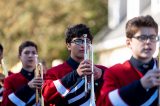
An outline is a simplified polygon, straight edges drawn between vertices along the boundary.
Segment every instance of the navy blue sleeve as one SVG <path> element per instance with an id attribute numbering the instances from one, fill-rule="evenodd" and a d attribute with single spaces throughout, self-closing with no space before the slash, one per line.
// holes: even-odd
<path id="1" fill-rule="evenodd" d="M 61 79 L 62 84 L 66 87 L 68 88 L 72 87 L 77 81 L 79 77 L 80 79 L 80 77 L 77 72 L 78 71 L 74 70 L 72 71 L 66 75 Z"/>
<path id="2" fill-rule="evenodd" d="M 103 80 L 104 70 L 100 69 L 102 70 L 102 74 L 100 78 L 94 81 L 95 91 L 97 91 L 97 89 L 100 89 L 104 81 Z"/>
<path id="3" fill-rule="evenodd" d="M 126 103 L 131 104 L 134 106 L 138 104 L 140 104 L 145 101 L 141 101 L 144 100 L 144 96 L 145 96 L 147 92 L 142 86 L 140 82 L 140 80 L 137 80 L 132 83 L 119 89 L 119 93 L 121 97 Z"/>
<path id="4" fill-rule="evenodd" d="M 28 85 L 24 85 L 26 86 L 23 86 L 16 91 L 15 94 L 16 96 L 25 102 L 28 102 L 31 97 L 32 97 L 35 92 L 33 89 L 31 89 Z"/>

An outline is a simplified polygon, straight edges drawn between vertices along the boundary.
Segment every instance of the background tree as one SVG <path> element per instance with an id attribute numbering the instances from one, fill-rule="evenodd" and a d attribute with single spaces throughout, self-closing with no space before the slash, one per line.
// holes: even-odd
<path id="1" fill-rule="evenodd" d="M 0 41 L 4 46 L 4 55 L 7 60 L 8 66 L 10 67 L 14 65 L 18 60 L 17 56 L 18 52 L 18 47 L 22 41 L 26 40 L 30 40 L 34 41 L 38 44 L 39 48 L 40 58 L 42 58 L 46 60 L 49 66 L 52 60 L 57 58 L 66 59 L 68 54 L 66 50 L 64 38 L 64 34 L 65 30 L 69 24 L 70 25 L 80 23 L 84 23 L 88 25 L 90 27 L 93 34 L 94 35 L 105 25 L 107 24 L 107 0 L 0 0 Z"/>

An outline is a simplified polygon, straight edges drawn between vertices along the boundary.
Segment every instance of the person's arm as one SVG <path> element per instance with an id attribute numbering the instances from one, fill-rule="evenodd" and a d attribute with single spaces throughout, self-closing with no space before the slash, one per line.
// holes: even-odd
<path id="1" fill-rule="evenodd" d="M 27 84 L 18 89 L 14 92 L 14 88 L 13 87 L 16 82 L 13 81 L 15 80 L 6 79 L 4 82 L 4 89 L 5 89 L 3 93 L 3 98 L 2 105 L 7 106 L 12 106 L 13 104 L 19 106 L 24 106 L 29 103 L 29 102 L 33 100 L 32 96 L 34 96 L 35 92 L 35 91 L 30 88 Z"/>
<path id="2" fill-rule="evenodd" d="M 118 93 L 119 94 L 119 98 L 118 97 L 117 95 L 117 99 L 119 99 L 120 99 L 130 105 L 149 105 L 153 104 L 156 99 L 158 96 L 158 91 L 156 86 L 159 86 L 160 84 L 160 79 L 158 79 L 160 75 L 160 70 L 154 69 L 155 70 L 150 69 L 152 70 L 148 70 L 148 72 L 143 76 L 139 79 L 137 80 L 135 80 L 129 84 L 120 88 L 109 93 L 109 98 L 112 102 L 112 105 L 115 101 L 115 96 L 112 96 Z M 128 78 L 129 80 L 129 77 Z"/>
<path id="3" fill-rule="evenodd" d="M 154 89 L 153 87 L 155 86 L 150 87 L 153 88 L 153 89 L 149 91 L 142 86 L 140 79 L 136 79 L 133 73 L 132 74 L 134 77 L 128 77 L 131 76 L 131 71 L 130 70 L 130 75 L 123 73 L 125 71 L 120 71 L 122 70 L 121 67 L 116 68 L 117 71 L 106 70 L 104 74 L 104 82 L 101 90 L 100 97 L 98 100 L 97 104 L 102 106 L 105 105 L 103 106 L 121 105 L 125 106 L 130 105 L 141 105 L 145 103 L 146 103 L 147 100 L 154 95 L 155 92 L 156 94 L 156 88 Z M 131 81 L 131 82 L 126 81 L 126 80 L 134 79 L 136 80 Z M 128 82 L 130 84 L 125 84 L 124 82 Z M 117 76 L 122 76 L 118 78 L 117 77 Z M 146 96 L 148 99 L 145 99 Z M 150 81 L 148 82 L 152 82 L 154 81 Z M 144 78 L 143 76 L 142 78 Z M 153 101 L 152 102 L 153 104 Z"/>
<path id="4" fill-rule="evenodd" d="M 107 67 L 99 65 L 95 65 L 97 66 L 94 66 L 94 75 L 95 83 L 98 83 L 98 85 L 103 83 L 103 79 L 104 71 L 108 69 Z"/>
<path id="5" fill-rule="evenodd" d="M 94 66 L 96 67 L 94 70 L 94 80 L 95 78 L 94 84 L 94 88 L 95 90 L 96 102 L 97 100 L 100 96 L 100 91 L 102 87 L 103 83 L 104 82 L 103 77 L 105 70 L 109 69 L 108 68 L 104 66 L 98 65 Z"/>
<path id="6" fill-rule="evenodd" d="M 42 92 L 45 102 L 48 103 L 53 102 L 51 103 L 57 104 L 61 102 L 62 102 L 64 101 L 60 101 L 66 96 L 67 96 L 67 95 L 72 87 L 76 84 L 74 83 L 77 83 L 77 80 L 79 77 L 76 70 L 73 70 L 69 73 L 65 75 L 63 75 L 65 76 L 59 79 L 57 79 L 55 75 L 53 73 L 51 73 L 55 70 L 52 70 L 52 72 L 49 72 L 50 71 L 47 72 L 45 81 L 42 88 Z"/>
<path id="7" fill-rule="evenodd" d="M 14 104 L 9 100 L 8 95 L 12 93 L 13 91 L 12 86 L 12 84 L 13 83 L 9 82 L 9 80 L 5 79 L 4 82 L 4 88 L 3 95 L 2 106 L 14 106 Z"/>
<path id="8" fill-rule="evenodd" d="M 97 105 L 104 106 L 125 106 L 129 105 L 123 100 L 125 99 L 122 99 L 122 97 L 119 92 L 121 89 L 121 87 L 119 85 L 120 82 L 116 77 L 114 73 L 113 74 L 111 70 L 106 70 L 103 77 L 104 82 L 103 83 L 102 87 L 100 91 L 100 95 L 98 99 L 97 97 Z M 120 93 L 123 94 L 123 91 Z"/>
<path id="9" fill-rule="evenodd" d="M 124 86 L 120 88 L 117 88 L 112 91 L 111 90 L 108 94 L 109 101 L 114 105 L 121 105 L 125 106 L 132 105 L 142 105 L 140 104 L 145 103 L 140 101 L 144 100 L 144 95 L 146 95 L 147 91 L 143 88 L 140 82 L 140 80 L 136 80 L 132 82 L 128 85 Z"/>

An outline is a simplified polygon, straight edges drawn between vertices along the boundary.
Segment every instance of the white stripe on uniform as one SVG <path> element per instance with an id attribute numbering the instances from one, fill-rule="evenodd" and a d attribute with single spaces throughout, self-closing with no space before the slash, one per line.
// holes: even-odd
<path id="1" fill-rule="evenodd" d="M 12 93 L 7 97 L 17 106 L 25 106 L 27 104 L 24 102 L 20 99 L 13 93 Z"/>
<path id="2" fill-rule="evenodd" d="M 59 80 L 57 80 L 53 81 L 53 82 L 58 92 L 64 97 L 69 93 L 69 90 L 64 87 Z"/>
<path id="3" fill-rule="evenodd" d="M 122 99 L 119 94 L 118 91 L 118 89 L 115 90 L 109 93 L 109 98 L 113 106 L 128 106 Z"/>

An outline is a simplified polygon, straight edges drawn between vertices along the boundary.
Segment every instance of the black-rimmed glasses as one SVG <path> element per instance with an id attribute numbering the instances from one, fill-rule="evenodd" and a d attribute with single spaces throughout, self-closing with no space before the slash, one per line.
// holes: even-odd
<path id="1" fill-rule="evenodd" d="M 71 43 L 76 43 L 74 44 L 80 45 L 84 44 L 84 40 L 82 39 L 74 39 L 76 40 L 71 41 Z M 88 38 L 86 41 L 87 44 L 91 44 L 91 42 Z"/>
<path id="2" fill-rule="evenodd" d="M 134 38 L 138 40 L 143 42 L 148 40 L 148 38 L 151 42 L 155 42 L 159 41 L 159 36 L 155 35 L 141 35 L 139 36 L 135 36 L 131 37 Z"/>

